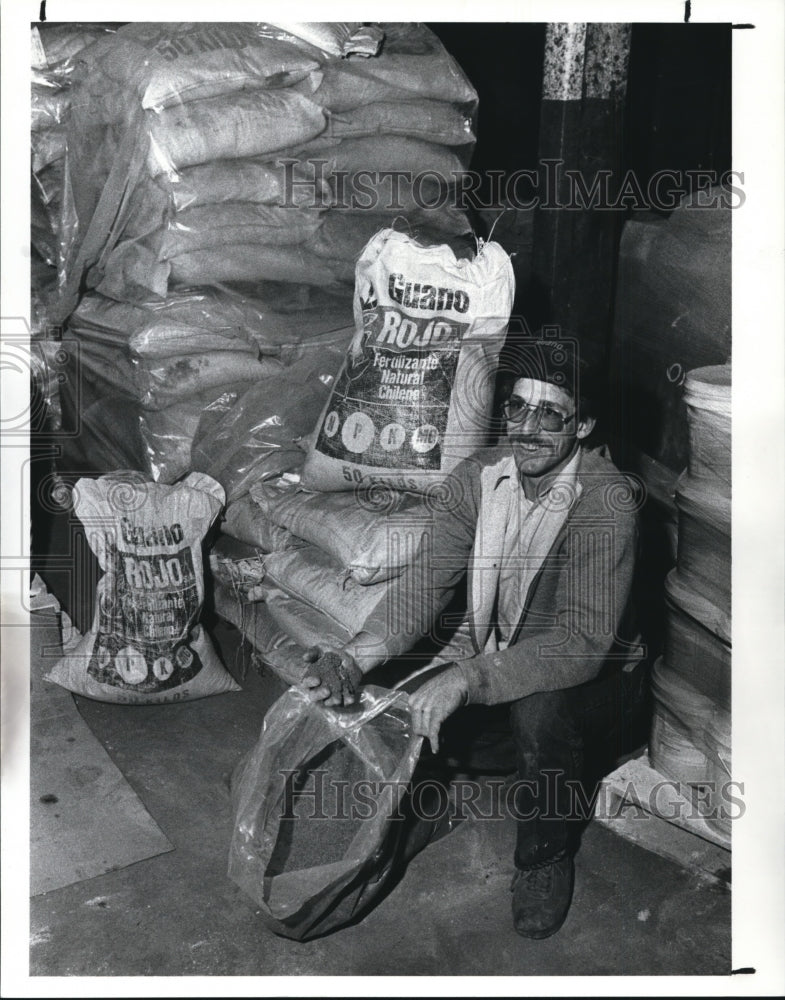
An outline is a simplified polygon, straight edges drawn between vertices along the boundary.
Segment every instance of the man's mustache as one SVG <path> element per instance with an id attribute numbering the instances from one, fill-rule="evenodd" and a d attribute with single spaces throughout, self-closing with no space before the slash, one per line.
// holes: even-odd
<path id="1" fill-rule="evenodd" d="M 543 439 L 514 435 L 516 436 L 508 436 L 508 439 L 513 443 L 518 443 L 528 445 L 546 446 L 549 442 Z"/>

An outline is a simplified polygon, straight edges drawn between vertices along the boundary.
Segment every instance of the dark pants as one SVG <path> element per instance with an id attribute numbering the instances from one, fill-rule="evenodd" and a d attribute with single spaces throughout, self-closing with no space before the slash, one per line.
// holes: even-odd
<path id="1" fill-rule="evenodd" d="M 515 793 L 507 798 L 517 822 L 516 865 L 523 868 L 563 851 L 576 852 L 582 831 L 592 814 L 598 780 L 614 766 L 615 759 L 643 744 L 647 734 L 647 669 L 643 663 L 630 671 L 617 670 L 609 676 L 576 687 L 532 695 L 516 702 L 491 707 L 469 706 L 456 712 L 442 727 L 439 754 L 435 757 L 425 749 L 415 779 L 442 775 L 446 781 L 458 774 L 515 774 Z"/>

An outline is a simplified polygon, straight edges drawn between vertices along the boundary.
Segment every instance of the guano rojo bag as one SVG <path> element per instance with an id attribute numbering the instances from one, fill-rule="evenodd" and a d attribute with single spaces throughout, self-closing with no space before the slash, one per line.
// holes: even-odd
<path id="1" fill-rule="evenodd" d="M 485 243 L 473 259 L 459 259 L 448 245 L 422 245 L 403 233 L 385 228 L 370 240 L 356 264 L 354 302 L 355 333 L 343 368 L 317 427 L 304 468 L 302 484 L 307 490 L 340 491 L 382 482 L 401 489 L 423 491 L 446 476 L 460 460 L 488 443 L 495 376 L 513 300 L 514 280 L 510 258 L 499 244 Z"/>
<path id="2" fill-rule="evenodd" d="M 401 807 L 419 755 L 423 739 L 413 734 L 406 693 L 365 686 L 358 704 L 348 709 L 334 710 L 311 703 L 303 691 L 292 687 L 270 708 L 257 744 L 237 768 L 233 777 L 234 827 L 229 856 L 228 876 L 260 906 L 263 918 L 276 934 L 303 941 L 334 931 L 366 913 L 388 885 L 404 830 Z M 307 791 L 320 782 L 325 819 L 315 815 Z M 359 800 L 363 789 L 373 798 L 369 805 Z M 350 799 L 341 810 L 344 789 Z"/>
<path id="3" fill-rule="evenodd" d="M 140 474 L 119 473 L 94 479 L 80 479 L 75 486 L 75 513 L 81 521 L 104 574 L 97 586 L 95 615 L 91 629 L 62 657 L 46 677 L 75 693 L 101 701 L 134 704 L 150 704 L 192 699 L 239 689 L 218 658 L 199 619 L 204 598 L 202 540 L 223 508 L 224 494 L 220 485 L 206 475 L 194 473 L 174 487 L 147 482 Z"/>

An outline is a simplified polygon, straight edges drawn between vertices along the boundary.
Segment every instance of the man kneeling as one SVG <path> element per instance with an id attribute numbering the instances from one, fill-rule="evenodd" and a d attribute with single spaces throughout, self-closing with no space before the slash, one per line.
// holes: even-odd
<path id="1" fill-rule="evenodd" d="M 457 755 L 481 770 L 490 765 L 517 770 L 515 809 L 517 832 L 512 906 L 515 929 L 523 936 L 542 939 L 558 931 L 567 916 L 572 896 L 577 831 L 584 817 L 575 814 L 576 790 L 583 778 L 587 741 L 610 737 L 639 693 L 639 671 L 629 670 L 642 658 L 631 625 L 630 595 L 637 544 L 637 502 L 630 484 L 603 453 L 583 446 L 595 423 L 590 401 L 580 390 L 577 355 L 570 342 L 534 341 L 520 353 L 515 381 L 504 405 L 506 432 L 501 444 L 461 462 L 450 478 L 450 507 L 434 515 L 428 572 L 412 565 L 341 653 L 341 669 L 321 678 L 317 666 L 306 680 L 312 698 L 333 706 L 353 701 L 353 689 L 371 669 L 408 653 L 418 640 L 430 634 L 462 581 L 467 589 L 464 621 L 438 656 L 441 667 L 410 695 L 415 732 L 429 738 L 433 753 Z"/>

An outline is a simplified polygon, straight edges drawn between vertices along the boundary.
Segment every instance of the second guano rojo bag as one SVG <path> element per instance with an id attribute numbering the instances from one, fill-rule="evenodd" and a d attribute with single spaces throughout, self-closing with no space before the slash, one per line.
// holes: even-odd
<path id="1" fill-rule="evenodd" d="M 472 259 L 459 258 L 448 245 L 423 245 L 404 233 L 385 228 L 369 241 L 356 264 L 354 300 L 355 333 L 345 362 L 310 443 L 301 484 L 308 490 L 337 491 L 383 483 L 396 488 L 424 492 L 442 481 L 457 463 L 489 442 L 495 376 L 515 294 L 511 260 L 500 244 L 484 242 Z"/>

